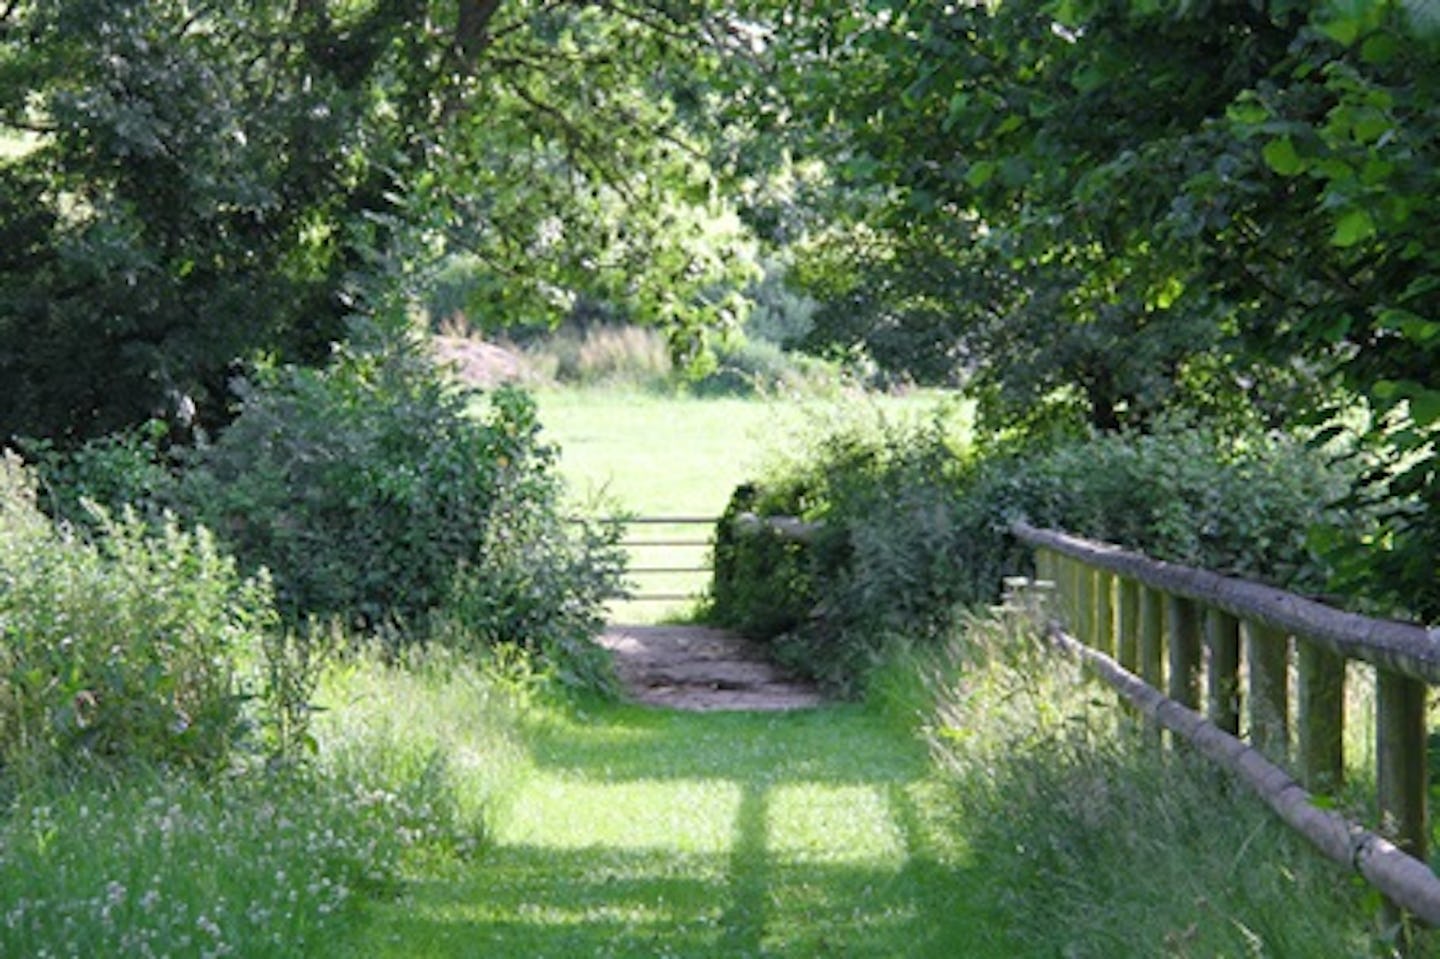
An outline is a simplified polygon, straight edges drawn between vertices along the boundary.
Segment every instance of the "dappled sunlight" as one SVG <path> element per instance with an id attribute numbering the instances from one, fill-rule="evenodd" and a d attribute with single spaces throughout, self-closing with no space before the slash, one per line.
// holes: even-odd
<path id="1" fill-rule="evenodd" d="M 895 956 L 936 957 L 1004 955 L 987 946 L 989 934 L 970 901 L 978 880 L 939 836 L 922 747 L 858 708 L 830 707 L 796 715 L 733 714 L 690 715 L 612 706 L 602 716 L 557 718 L 531 730 L 532 768 L 498 825 L 492 846 L 459 882 L 454 875 L 416 884 L 404 901 L 385 907 L 374 932 L 394 955 L 526 957 L 572 957 Z"/>

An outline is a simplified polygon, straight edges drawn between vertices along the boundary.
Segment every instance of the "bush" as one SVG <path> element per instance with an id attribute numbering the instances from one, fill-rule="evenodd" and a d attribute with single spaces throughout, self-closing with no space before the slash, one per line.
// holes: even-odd
<path id="1" fill-rule="evenodd" d="M 995 601 L 1003 576 L 1028 570 L 1030 558 L 1009 533 L 1010 523 L 1019 519 L 1130 547 L 1166 559 L 1311 592 L 1325 588 L 1330 572 L 1307 533 L 1322 526 L 1343 537 L 1355 537 L 1366 519 L 1331 507 L 1347 488 L 1347 477 L 1320 454 L 1289 437 L 1259 434 L 1228 436 L 1200 427 L 1169 427 L 1149 433 L 999 441 L 979 450 L 958 451 L 941 425 L 872 431 L 848 425 L 814 444 L 809 460 L 773 477 L 750 498 L 758 512 L 792 512 L 825 524 L 802 563 L 759 543 L 739 542 L 716 554 L 716 618 L 773 638 L 795 664 L 841 687 L 853 688 L 891 635 L 925 643 L 947 634 L 957 612 Z M 762 604 L 786 611 L 784 616 L 767 622 Z M 771 598 L 778 586 L 789 594 L 780 602 Z M 807 615 L 796 615 L 797 602 L 811 606 Z"/>
<path id="2" fill-rule="evenodd" d="M 0 460 L 0 767 L 9 773 L 41 773 L 68 765 L 135 760 L 208 770 L 223 765 L 244 729 L 238 672 L 241 658 L 260 654 L 260 636 L 275 623 L 266 583 L 242 577 L 205 531 L 185 532 L 170 517 L 155 531 L 129 511 L 116 518 L 98 509 L 94 520 L 102 535 L 93 543 L 52 524 L 36 507 L 33 477 L 12 456 Z"/>
<path id="3" fill-rule="evenodd" d="M 337 617 L 364 631 L 393 630 L 390 635 L 422 638 L 439 613 L 451 609 L 479 642 L 508 641 L 539 649 L 583 640 L 597 622 L 605 600 L 621 591 L 617 531 L 567 524 L 561 510 L 561 488 L 552 449 L 539 441 L 533 400 L 512 388 L 492 393 L 482 414 L 471 413 L 477 397 L 438 372 L 422 343 L 407 335 L 383 335 L 371 344 L 341 348 L 328 369 L 265 368 L 241 388 L 239 414 L 224 435 L 195 452 L 180 492 L 192 514 L 217 530 L 248 568 L 271 570 L 282 611 L 294 628 Z"/>
<path id="4" fill-rule="evenodd" d="M 166 422 L 153 420 L 143 426 L 87 441 L 75 449 L 62 451 L 48 440 L 23 439 L 19 447 L 37 471 L 41 493 L 38 504 L 53 518 L 94 532 L 98 516 L 89 504 L 97 504 L 114 514 L 129 506 L 152 523 L 160 521 L 165 510 L 175 506 L 175 475 L 161 448 L 169 431 Z"/>
<path id="5" fill-rule="evenodd" d="M 742 395 L 784 393 L 817 394 L 835 390 L 842 381 L 843 373 L 838 367 L 823 360 L 796 352 L 791 352 L 768 340 L 742 338 L 723 341 L 714 347 L 714 368 L 696 380 L 692 386 L 700 395 Z"/>

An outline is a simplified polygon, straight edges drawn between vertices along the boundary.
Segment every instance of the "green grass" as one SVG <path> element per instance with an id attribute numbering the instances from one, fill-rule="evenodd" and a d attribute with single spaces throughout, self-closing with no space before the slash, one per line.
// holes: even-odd
<path id="1" fill-rule="evenodd" d="M 922 392 L 896 397 L 857 393 L 838 399 L 699 398 L 617 389 L 542 390 L 537 397 L 545 437 L 560 446 L 560 471 L 581 504 L 601 503 L 601 511 L 649 516 L 719 517 L 737 484 L 756 479 L 776 457 L 803 445 L 798 438 L 837 418 L 863 416 L 893 419 L 923 417 L 948 400 L 944 393 Z M 708 527 L 678 526 L 646 528 L 646 539 L 700 539 L 703 545 L 672 548 L 649 547 L 632 550 L 632 566 L 694 567 L 708 562 Z M 615 621 L 650 621 L 686 614 L 694 602 L 618 602 L 611 610 Z M 708 582 L 708 573 L 648 575 L 640 585 L 648 591 L 701 595 Z"/>
<path id="2" fill-rule="evenodd" d="M 366 937 L 379 956 L 608 957 L 1006 956 L 1014 954 L 976 906 L 984 879 L 969 870 L 967 852 L 956 840 L 921 743 L 859 706 L 788 714 L 683 714 L 629 707 L 606 707 L 581 717 L 548 716 L 529 736 L 533 767 L 498 826 L 495 845 L 472 867 L 421 877 L 400 900 L 379 906 Z"/>

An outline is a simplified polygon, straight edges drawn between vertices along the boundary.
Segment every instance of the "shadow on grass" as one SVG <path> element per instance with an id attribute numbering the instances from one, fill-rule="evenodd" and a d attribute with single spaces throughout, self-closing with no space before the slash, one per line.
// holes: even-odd
<path id="1" fill-rule="evenodd" d="M 929 766 L 921 746 L 857 708 L 840 707 L 786 715 L 738 714 L 691 715 L 626 708 L 606 712 L 588 723 L 554 723 L 535 731 L 531 748 L 541 773 L 513 816 L 529 820 L 521 831 L 501 829 L 499 843 L 471 864 L 417 880 L 403 899 L 376 907 L 369 954 L 396 956 L 581 957 L 974 957 L 1014 955 L 984 923 L 984 882 L 944 838 L 925 781 Z M 628 808 L 636 795 L 649 797 L 647 808 Z"/>

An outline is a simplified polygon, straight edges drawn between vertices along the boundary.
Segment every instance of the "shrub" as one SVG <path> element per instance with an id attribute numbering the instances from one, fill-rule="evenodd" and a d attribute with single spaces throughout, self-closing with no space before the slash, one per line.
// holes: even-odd
<path id="1" fill-rule="evenodd" d="M 818 358 L 787 350 L 769 340 L 740 337 L 723 341 L 714 347 L 714 368 L 696 380 L 692 386 L 700 395 L 740 395 L 785 393 L 818 394 L 835 390 L 844 376 L 838 367 Z"/>
<path id="2" fill-rule="evenodd" d="M 755 484 L 743 484 L 735 489 L 716 527 L 713 552 L 713 576 L 710 594 L 711 617 L 718 623 L 753 636 L 776 636 L 802 625 L 812 612 L 815 600 L 809 577 L 809 558 L 803 545 L 788 541 L 768 530 L 742 531 L 737 523 L 742 514 L 793 515 L 798 512 L 798 504 L 772 491 L 763 501 Z"/>
<path id="3" fill-rule="evenodd" d="M 93 543 L 54 525 L 36 508 L 33 477 L 10 455 L 0 461 L 0 768 L 25 774 L 94 761 L 141 761 L 209 770 L 223 764 L 244 729 L 238 674 L 240 658 L 259 653 L 259 637 L 275 623 L 266 583 L 242 577 L 205 530 L 184 531 L 170 517 L 155 531 L 129 510 L 116 518 L 97 508 L 95 522 L 102 535 Z"/>
<path id="4" fill-rule="evenodd" d="M 620 564 L 615 531 L 565 523 L 553 450 L 539 441 L 533 400 L 512 388 L 495 391 L 479 416 L 472 413 L 477 397 L 438 372 L 423 345 L 408 334 L 384 334 L 373 342 L 341 348 L 327 369 L 263 368 L 242 388 L 239 415 L 222 436 L 194 453 L 181 493 L 192 513 L 217 530 L 248 568 L 271 570 L 282 610 L 294 628 L 336 617 L 369 632 L 404 625 L 390 635 L 422 638 L 437 614 L 451 608 L 477 639 L 515 642 L 532 648 L 581 641 L 596 622 L 605 600 L 619 592 Z"/>
<path id="5" fill-rule="evenodd" d="M 19 447 L 35 468 L 41 492 L 38 503 L 51 517 L 94 532 L 98 516 L 87 504 L 97 504 L 114 514 L 129 506 L 149 521 L 160 521 L 165 509 L 174 507 L 175 474 L 160 448 L 169 431 L 167 424 L 155 419 L 143 426 L 90 440 L 74 449 L 61 451 L 50 440 L 22 440 Z"/>
<path id="6" fill-rule="evenodd" d="M 658 388 L 669 382 L 673 369 L 670 347 L 663 334 L 653 328 L 609 323 L 602 323 L 584 326 L 568 326 L 528 346 L 526 351 L 533 363 L 561 383 L 584 385 L 630 385 L 645 388 Z"/>
<path id="7" fill-rule="evenodd" d="M 1291 437 L 1259 434 L 1232 436 L 1198 427 L 1169 427 L 1150 433 L 998 441 L 976 451 L 957 451 L 941 425 L 871 430 L 846 425 L 814 444 L 807 461 L 775 476 L 751 498 L 759 512 L 796 512 L 825 524 L 802 563 L 758 543 L 738 542 L 716 556 L 716 618 L 774 637 L 792 662 L 842 687 L 853 687 L 891 635 L 924 643 L 946 634 L 958 611 L 994 601 L 1004 575 L 1027 570 L 1030 559 L 1009 534 L 1009 524 L 1018 519 L 1128 546 L 1163 558 L 1311 592 L 1325 587 L 1330 572 L 1306 535 L 1318 525 L 1354 537 L 1366 519 L 1331 507 L 1346 488 L 1346 476 L 1322 456 Z M 790 595 L 773 604 L 786 615 L 769 623 L 758 609 L 779 586 Z M 810 604 L 809 615 L 795 615 L 794 603 Z"/>

